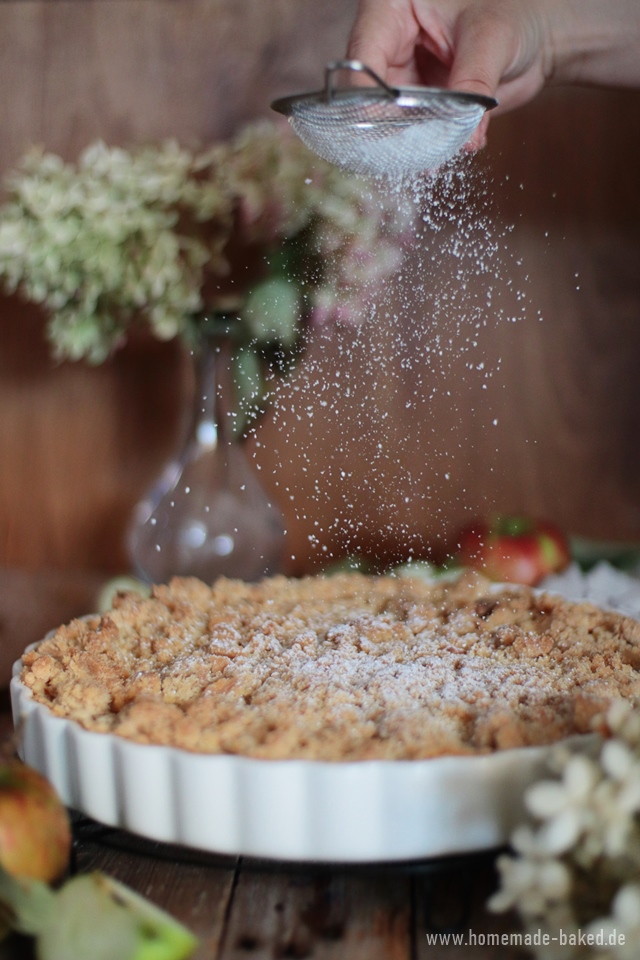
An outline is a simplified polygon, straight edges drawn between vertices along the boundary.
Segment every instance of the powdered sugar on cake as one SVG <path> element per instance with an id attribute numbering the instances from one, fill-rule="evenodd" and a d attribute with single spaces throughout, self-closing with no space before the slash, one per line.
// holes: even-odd
<path id="1" fill-rule="evenodd" d="M 114 610 L 100 618 L 71 622 L 24 657 L 23 681 L 55 714 L 71 718 L 91 730 L 110 732 L 144 743 L 159 743 L 204 753 L 228 753 L 267 758 L 303 758 L 329 760 L 414 759 L 450 754 L 484 753 L 503 748 L 548 743 L 591 729 L 593 720 L 614 698 L 640 698 L 640 623 L 616 613 L 515 587 L 498 593 L 488 582 L 472 574 L 452 584 L 429 584 L 413 579 L 346 574 L 334 577 L 272 578 L 253 585 L 222 579 L 211 588 L 193 579 L 176 579 L 168 586 L 157 586 L 148 600 L 132 592 L 117 599 Z"/>

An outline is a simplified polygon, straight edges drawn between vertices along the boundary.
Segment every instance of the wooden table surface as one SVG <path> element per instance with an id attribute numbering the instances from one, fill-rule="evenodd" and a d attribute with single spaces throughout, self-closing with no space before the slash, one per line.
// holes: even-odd
<path id="1" fill-rule="evenodd" d="M 494 917 L 485 910 L 485 902 L 494 885 L 493 856 L 479 856 L 433 865 L 345 867 L 310 865 L 297 866 L 238 858 L 217 858 L 140 840 L 84 820 L 76 829 L 75 868 L 80 872 L 100 869 L 122 881 L 174 915 L 194 932 L 201 942 L 192 960 L 266 960 L 272 958 L 317 958 L 323 960 L 458 960 L 468 955 L 470 931 L 475 940 L 473 955 L 479 960 L 522 958 L 515 947 L 486 945 L 490 934 L 508 934 L 519 930 L 514 917 Z M 32 943 L 14 935 L 0 947 L 0 960 L 33 960 Z M 463 940 L 455 945 L 452 934 Z"/>

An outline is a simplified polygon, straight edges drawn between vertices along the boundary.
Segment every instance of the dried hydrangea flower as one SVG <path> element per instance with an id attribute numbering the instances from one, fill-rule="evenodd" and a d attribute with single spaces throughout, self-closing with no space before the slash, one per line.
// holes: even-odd
<path id="1" fill-rule="evenodd" d="M 264 122 L 245 127 L 232 141 L 195 154 L 173 142 L 129 151 L 95 143 L 73 165 L 52 154 L 30 151 L 7 182 L 7 201 L 0 210 L 0 279 L 8 292 L 18 291 L 45 307 L 50 316 L 48 331 L 56 357 L 101 362 L 124 341 L 131 329 L 143 322 L 157 339 L 193 336 L 195 319 L 207 310 L 224 309 L 230 298 L 224 284 L 232 281 L 235 302 L 249 342 L 256 347 L 274 340 L 289 346 L 297 340 L 305 313 L 316 318 L 361 322 L 371 297 L 397 265 L 410 235 L 411 213 L 395 198 L 386 197 L 314 157 L 288 129 Z M 249 281 L 231 276 L 233 246 L 258 252 L 264 275 Z M 251 303 L 245 315 L 242 304 Z"/>
<path id="2" fill-rule="evenodd" d="M 582 834 L 594 824 L 593 797 L 594 790 L 600 779 L 600 775 L 597 765 L 586 756 L 576 755 L 571 757 L 566 761 L 561 781 L 543 781 L 530 788 L 526 793 L 525 802 L 528 812 L 545 823 L 540 830 L 540 842 L 549 855 L 560 855 L 573 846 Z"/>
<path id="3" fill-rule="evenodd" d="M 209 248 L 200 238 L 183 233 L 178 223 L 183 210 L 195 217 L 201 198 L 190 179 L 194 157 L 172 143 L 131 153 L 97 143 L 84 152 L 75 167 L 49 154 L 31 151 L 8 181 L 8 199 L 0 214 L 0 275 L 8 291 L 19 289 L 30 299 L 47 307 L 51 317 L 49 333 L 57 357 L 101 362 L 122 342 L 130 326 L 143 318 L 160 340 L 172 337 L 184 330 L 187 316 L 202 307 L 201 288 L 203 265 L 215 256 L 215 247 Z M 222 217 L 228 207 L 227 198 L 218 190 L 215 214 Z M 206 188 L 207 204 L 211 208 L 211 188 Z"/>

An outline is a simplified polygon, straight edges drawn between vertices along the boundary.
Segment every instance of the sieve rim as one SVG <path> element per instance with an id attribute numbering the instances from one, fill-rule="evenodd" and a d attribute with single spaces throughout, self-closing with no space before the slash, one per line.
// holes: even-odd
<path id="1" fill-rule="evenodd" d="M 374 103 L 387 104 L 391 103 L 400 108 L 420 108 L 436 100 L 454 102 L 481 106 L 486 110 L 491 110 L 498 106 L 498 101 L 494 98 L 484 94 L 438 87 L 416 86 L 404 86 L 394 88 L 394 97 L 379 87 L 355 87 L 336 90 L 328 97 L 326 89 L 276 98 L 271 104 L 271 109 L 288 117 L 295 116 L 295 109 L 298 105 L 326 107 L 328 112 L 337 103 L 366 100 Z"/>

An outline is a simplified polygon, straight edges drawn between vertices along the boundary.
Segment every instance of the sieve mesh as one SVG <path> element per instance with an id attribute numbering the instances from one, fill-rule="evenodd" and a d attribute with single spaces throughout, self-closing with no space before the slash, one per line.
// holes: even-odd
<path id="1" fill-rule="evenodd" d="M 391 88 L 365 66 L 356 61 L 341 61 L 327 65 L 327 79 L 325 91 L 285 98 L 274 103 L 273 108 L 286 115 L 300 139 L 320 157 L 352 173 L 375 176 L 408 176 L 436 169 L 456 155 L 468 140 L 480 122 L 485 111 L 496 104 L 491 98 L 437 88 Z M 333 72 L 345 69 L 364 71 L 375 79 L 376 87 L 352 87 L 335 91 L 332 82 Z"/>

